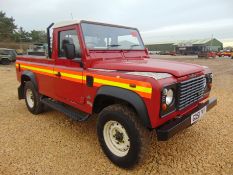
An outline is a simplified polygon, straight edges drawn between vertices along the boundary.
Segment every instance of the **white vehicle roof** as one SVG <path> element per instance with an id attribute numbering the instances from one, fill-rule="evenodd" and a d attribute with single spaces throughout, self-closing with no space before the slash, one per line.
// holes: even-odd
<path id="1" fill-rule="evenodd" d="M 62 21 L 54 24 L 53 27 L 54 28 L 58 28 L 71 25 L 78 24 L 79 24 L 81 20 L 69 20 L 65 21 Z"/>
<path id="2" fill-rule="evenodd" d="M 0 50 L 14 50 L 14 49 L 2 48 L 0 48 Z"/>
<path id="3" fill-rule="evenodd" d="M 52 28 L 55 29 L 53 28 L 58 28 L 67 26 L 72 25 L 79 24 L 83 21 L 84 22 L 89 22 L 99 24 L 105 24 L 114 26 L 123 27 L 134 29 L 137 29 L 135 28 L 126 26 L 111 24 L 103 22 L 96 22 L 92 20 L 89 21 L 88 19 L 88 21 L 84 20 L 68 20 L 66 21 L 62 21 L 54 24 Z"/>

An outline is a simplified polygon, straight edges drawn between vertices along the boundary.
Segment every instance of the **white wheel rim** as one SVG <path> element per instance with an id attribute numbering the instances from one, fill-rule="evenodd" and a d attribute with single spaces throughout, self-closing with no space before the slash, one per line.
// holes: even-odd
<path id="1" fill-rule="evenodd" d="M 112 153 L 119 157 L 124 157 L 128 153 L 130 146 L 130 140 L 126 131 L 124 127 L 119 122 L 115 121 L 108 121 L 104 126 L 103 135 L 104 133 L 104 139 L 107 146 Z"/>
<path id="2" fill-rule="evenodd" d="M 33 93 L 31 89 L 27 89 L 26 92 L 26 97 L 27 103 L 30 108 L 33 108 L 34 106 L 34 98 Z"/>

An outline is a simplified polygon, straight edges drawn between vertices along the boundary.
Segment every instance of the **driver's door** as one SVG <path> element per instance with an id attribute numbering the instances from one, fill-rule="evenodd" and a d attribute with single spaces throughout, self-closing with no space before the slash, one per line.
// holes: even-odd
<path id="1" fill-rule="evenodd" d="M 79 40 L 77 32 L 77 28 L 75 26 L 75 28 L 63 31 L 58 32 L 58 57 L 55 62 L 54 71 L 55 77 L 56 75 L 54 86 L 55 94 L 58 99 L 71 105 L 79 104 L 83 104 L 84 102 L 84 97 L 82 96 L 83 92 L 83 68 L 79 65 L 81 64 L 75 60 L 81 60 L 81 52 Z M 76 56 L 74 60 L 67 59 L 64 50 L 64 45 L 68 43 L 70 44 L 74 44 L 75 48 L 75 54 Z"/>

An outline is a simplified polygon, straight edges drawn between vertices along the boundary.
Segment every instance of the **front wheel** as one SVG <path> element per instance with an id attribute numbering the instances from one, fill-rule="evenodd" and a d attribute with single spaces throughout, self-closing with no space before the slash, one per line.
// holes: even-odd
<path id="1" fill-rule="evenodd" d="M 43 105 L 40 100 L 40 96 L 36 89 L 34 85 L 31 81 L 29 81 L 25 83 L 24 90 L 24 94 L 26 105 L 29 111 L 33 114 L 38 114 L 42 112 L 43 110 Z"/>
<path id="2" fill-rule="evenodd" d="M 97 132 L 99 141 L 102 148 L 104 152 L 111 161 L 120 167 L 127 168 L 131 167 L 140 161 L 141 163 L 145 156 L 145 152 L 149 150 L 145 148 L 151 145 L 149 144 L 150 138 L 149 136 L 150 132 L 144 127 L 142 125 L 138 120 L 137 116 L 134 111 L 127 107 L 122 105 L 117 104 L 113 105 L 107 107 L 102 110 L 99 116 L 97 126 Z"/>

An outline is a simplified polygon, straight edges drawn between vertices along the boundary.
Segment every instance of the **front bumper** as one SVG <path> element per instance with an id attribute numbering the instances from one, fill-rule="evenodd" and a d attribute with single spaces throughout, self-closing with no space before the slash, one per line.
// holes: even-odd
<path id="1" fill-rule="evenodd" d="M 158 142 L 159 141 L 166 141 L 180 131 L 192 125 L 191 122 L 191 115 L 201 109 L 206 106 L 206 110 L 208 111 L 214 107 L 216 104 L 217 106 L 217 99 L 214 97 L 204 103 L 202 103 L 188 114 L 179 118 L 176 118 L 172 120 L 167 122 L 161 126 L 156 129 L 157 135 Z"/>

